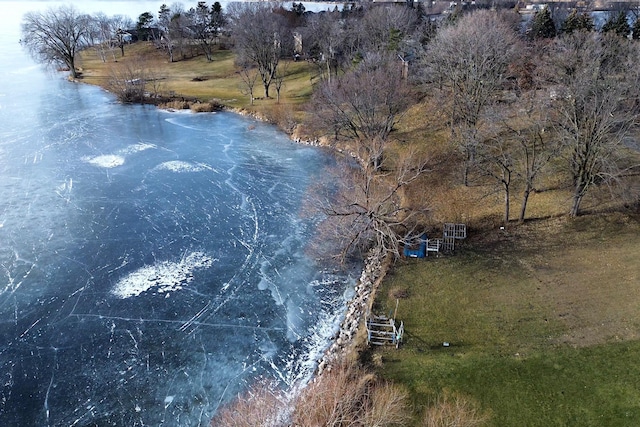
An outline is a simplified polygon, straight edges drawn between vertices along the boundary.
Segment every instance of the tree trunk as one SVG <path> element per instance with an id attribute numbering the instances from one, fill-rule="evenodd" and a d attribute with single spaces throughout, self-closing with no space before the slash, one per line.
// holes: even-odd
<path id="1" fill-rule="evenodd" d="M 521 208 L 518 222 L 521 224 L 524 222 L 528 199 L 532 190 L 531 185 L 532 184 L 527 183 L 524 190 Z"/>
<path id="2" fill-rule="evenodd" d="M 463 185 L 466 187 L 470 186 L 468 184 L 469 169 L 470 169 L 468 160 L 467 159 L 464 163 L 463 176 Z"/>
<path id="3" fill-rule="evenodd" d="M 510 214 L 510 185 L 505 183 L 504 187 L 505 193 L 505 197 L 504 199 L 505 203 L 504 220 L 504 224 L 505 228 L 508 226 Z"/>
<path id="4" fill-rule="evenodd" d="M 72 57 L 69 61 L 68 65 L 71 73 L 72 78 L 75 79 L 79 76 L 75 67 L 75 58 Z"/>
<path id="5" fill-rule="evenodd" d="M 328 57 L 326 61 L 327 65 L 327 80 L 330 85 L 331 82 L 331 66 L 329 58 Z"/>
<path id="6" fill-rule="evenodd" d="M 582 193 L 576 192 L 573 197 L 573 202 L 572 207 L 570 211 L 570 216 L 573 217 L 577 217 L 579 214 L 580 205 L 583 197 Z"/>

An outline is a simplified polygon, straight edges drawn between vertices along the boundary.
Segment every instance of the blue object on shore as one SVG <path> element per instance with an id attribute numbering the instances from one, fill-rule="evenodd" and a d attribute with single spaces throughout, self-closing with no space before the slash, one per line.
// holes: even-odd
<path id="1" fill-rule="evenodd" d="M 427 249 L 427 234 L 423 233 L 420 237 L 418 244 L 412 245 L 405 245 L 404 250 L 404 256 L 407 257 L 418 258 L 422 258 L 426 257 Z"/>

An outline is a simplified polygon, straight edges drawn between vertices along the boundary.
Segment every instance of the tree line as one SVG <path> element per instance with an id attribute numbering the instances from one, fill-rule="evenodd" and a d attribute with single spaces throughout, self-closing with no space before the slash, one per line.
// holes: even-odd
<path id="1" fill-rule="evenodd" d="M 509 224 L 513 199 L 520 198 L 519 222 L 526 220 L 529 197 L 539 189 L 541 180 L 549 171 L 561 172 L 572 190 L 570 216 L 579 216 L 583 199 L 593 187 L 607 185 L 616 190 L 623 190 L 625 179 L 639 170 L 629 160 L 625 145 L 637 124 L 639 111 L 639 18 L 630 24 L 628 11 L 614 11 L 598 32 L 587 11 L 541 9 L 526 23 L 515 8 L 491 8 L 479 1 L 474 7 L 456 7 L 445 14 L 433 15 L 422 3 L 388 6 L 353 3 L 339 10 L 316 13 L 306 12 L 303 5 L 294 3 L 291 10 L 272 2 L 230 3 L 226 9 L 201 1 L 189 9 L 180 4 L 161 5 L 156 15 L 145 11 L 135 23 L 122 17 L 86 16 L 67 6 L 23 17 L 23 43 L 38 59 L 65 65 L 75 77 L 77 51 L 91 46 L 100 50 L 102 59 L 124 53 L 126 29 L 135 28 L 138 38 L 151 40 L 165 51 L 170 62 L 184 58 L 186 50 L 195 48 L 211 62 L 214 46 L 222 37 L 236 55 L 236 67 L 252 104 L 259 81 L 268 100 L 274 87 L 278 98 L 291 60 L 306 60 L 313 66 L 313 92 L 306 125 L 315 132 L 353 155 L 344 160 L 338 187 L 321 191 L 322 206 L 330 219 L 327 233 L 339 244 L 341 260 L 367 250 L 373 243 L 397 257 L 402 247 L 418 238 L 431 213 L 426 202 L 407 196 L 425 175 L 435 173 L 442 159 L 425 156 L 428 147 L 389 151 L 396 127 L 408 109 L 424 101 L 438 105 L 437 112 L 423 119 L 446 125 L 452 150 L 447 166 L 459 168 L 461 185 L 495 189 L 504 196 L 504 226 Z"/>

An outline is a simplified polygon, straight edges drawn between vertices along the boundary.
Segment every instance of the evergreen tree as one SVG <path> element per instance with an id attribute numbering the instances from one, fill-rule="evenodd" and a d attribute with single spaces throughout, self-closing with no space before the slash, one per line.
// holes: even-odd
<path id="1" fill-rule="evenodd" d="M 589 14 L 585 13 L 578 13 L 575 8 L 566 19 L 563 24 L 561 30 L 563 33 L 570 34 L 576 31 L 592 31 L 594 28 L 594 24 L 593 20 Z"/>
<path id="2" fill-rule="evenodd" d="M 556 36 L 557 32 L 556 28 L 549 9 L 546 7 L 541 11 L 536 12 L 533 18 L 531 25 L 530 31 L 530 35 L 533 39 L 548 38 L 552 38 Z"/>
<path id="3" fill-rule="evenodd" d="M 631 29 L 628 23 L 626 13 L 625 11 L 621 11 L 615 16 L 611 15 L 607 21 L 602 28 L 603 33 L 613 32 L 618 35 L 622 37 L 628 37 L 631 31 Z"/>
<path id="4" fill-rule="evenodd" d="M 640 40 L 640 18 L 637 18 L 632 28 L 632 38 L 635 40 Z"/>

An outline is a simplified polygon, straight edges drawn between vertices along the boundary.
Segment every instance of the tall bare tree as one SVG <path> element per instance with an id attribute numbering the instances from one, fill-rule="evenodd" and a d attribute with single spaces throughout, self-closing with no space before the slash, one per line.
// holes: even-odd
<path id="1" fill-rule="evenodd" d="M 74 79 L 78 77 L 78 71 L 76 67 L 76 57 L 78 52 L 87 45 L 87 40 L 90 16 L 79 13 L 73 6 L 62 6 L 55 8 L 50 8 L 43 12 L 29 12 L 25 14 L 22 23 L 22 42 L 36 60 L 47 63 L 66 66 Z"/>
<path id="2" fill-rule="evenodd" d="M 162 4 L 158 13 L 158 17 L 157 24 L 162 34 L 161 39 L 161 45 L 166 49 L 170 62 L 176 61 L 176 52 L 179 59 L 185 56 L 184 50 L 187 37 L 190 31 L 189 26 L 189 19 L 182 3 L 173 3 L 169 8 L 166 4 Z"/>
<path id="3" fill-rule="evenodd" d="M 332 131 L 336 139 L 345 138 L 353 143 L 359 160 L 365 165 L 372 165 L 375 171 L 382 166 L 384 148 L 390 134 L 409 104 L 411 98 L 410 89 L 402 76 L 402 67 L 399 61 L 377 55 L 373 55 L 359 64 L 356 69 L 336 80 L 323 83 L 314 95 L 313 109 L 318 124 Z"/>
<path id="4" fill-rule="evenodd" d="M 361 256 L 374 246 L 379 248 L 385 253 L 398 258 L 403 245 L 408 242 L 413 242 L 422 232 L 420 226 L 425 224 L 428 207 L 421 205 L 410 205 L 403 196 L 404 192 L 423 175 L 429 172 L 428 161 L 413 153 L 406 153 L 383 173 L 368 165 L 363 166 L 347 160 L 340 166 L 340 176 L 335 187 L 328 189 L 322 207 L 328 219 L 319 227 L 324 238 L 340 250 L 338 258 L 343 262 L 353 255 Z"/>
<path id="5" fill-rule="evenodd" d="M 487 106 L 496 100 L 496 93 L 506 81 L 508 68 L 518 50 L 518 39 L 513 27 L 498 12 L 487 10 L 479 10 L 467 15 L 464 15 L 453 25 L 444 28 L 438 32 L 428 45 L 422 62 L 425 70 L 425 79 L 430 89 L 441 100 L 441 104 L 448 114 L 451 129 L 452 139 L 462 152 L 465 158 L 463 181 L 468 185 L 468 173 L 475 159 L 477 146 L 482 138 L 481 131 L 483 114 Z"/>
<path id="6" fill-rule="evenodd" d="M 93 46 L 99 58 L 104 62 L 106 62 L 108 54 L 111 53 L 115 59 L 113 45 L 109 42 L 111 37 L 112 31 L 111 19 L 105 13 L 100 13 L 93 15 L 90 21 L 87 33 L 88 43 Z"/>
<path id="7" fill-rule="evenodd" d="M 395 5 L 389 6 L 376 6 L 367 8 L 363 16 L 359 21 L 358 30 L 358 36 L 361 40 L 361 44 L 363 52 L 396 52 L 402 40 L 407 36 L 412 33 L 417 25 L 417 15 L 414 9 L 397 7 Z"/>
<path id="8" fill-rule="evenodd" d="M 558 86 L 552 110 L 556 133 L 563 145 L 567 158 L 567 168 L 572 178 L 573 200 L 569 215 L 579 216 L 581 204 L 585 196 L 594 185 L 613 182 L 621 176 L 620 163 L 624 148 L 623 141 L 637 123 L 639 99 L 638 45 L 629 40 L 613 35 L 580 32 L 576 32 L 559 39 L 554 43 L 550 59 L 551 66 L 550 73 Z"/>
<path id="9" fill-rule="evenodd" d="M 257 70 L 253 64 L 246 63 L 242 64 L 239 64 L 239 68 L 238 72 L 241 78 L 242 82 L 242 87 L 241 92 L 244 94 L 249 95 L 250 99 L 250 105 L 253 106 L 255 98 L 255 86 L 259 74 Z"/>
<path id="10" fill-rule="evenodd" d="M 342 44 L 344 33 L 338 12 L 326 12 L 328 13 L 315 14 L 310 17 L 305 28 L 303 28 L 303 50 L 306 56 L 319 66 L 319 73 L 322 78 L 331 81 L 333 75 L 337 74 L 338 63 L 343 48 Z"/>
<path id="11" fill-rule="evenodd" d="M 283 16 L 274 12 L 274 8 L 279 7 L 277 4 L 268 2 L 249 2 L 245 3 L 231 3 L 227 9 L 231 21 L 236 50 L 242 61 L 249 61 L 254 63 L 257 67 L 264 87 L 265 97 L 269 99 L 269 89 L 275 78 L 277 67 L 280 60 L 286 52 L 292 52 L 293 39 L 290 31 Z"/>

